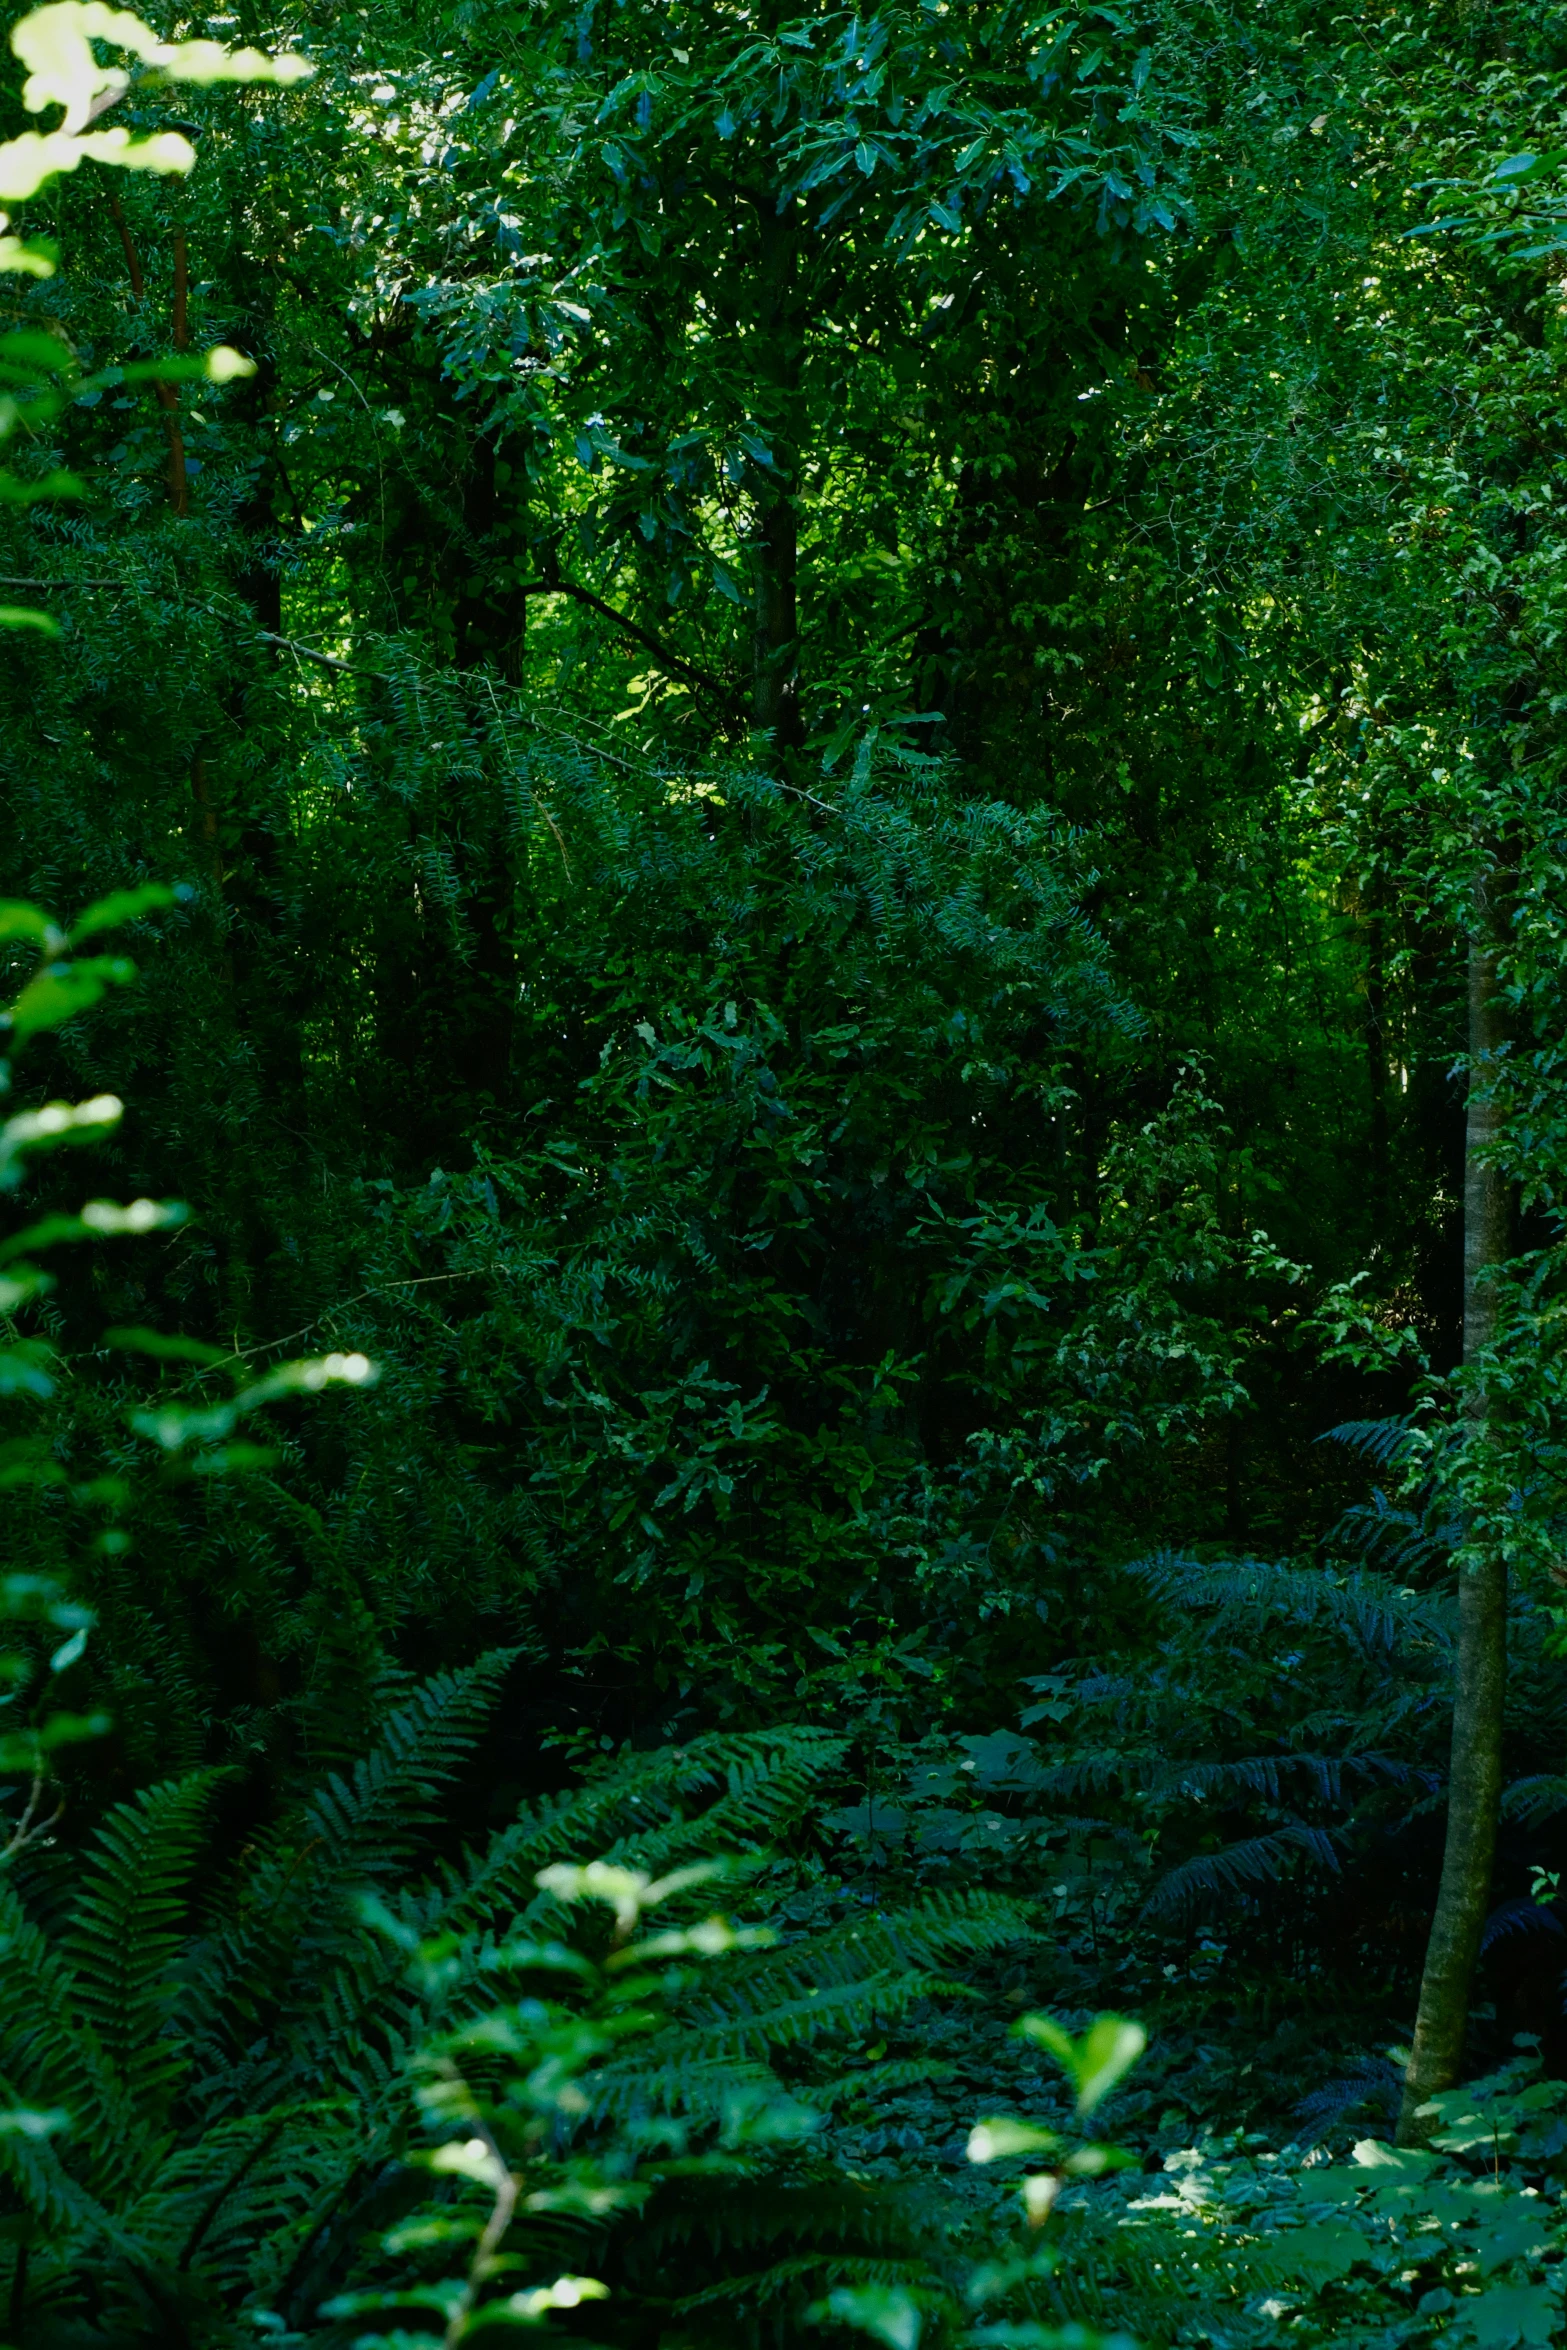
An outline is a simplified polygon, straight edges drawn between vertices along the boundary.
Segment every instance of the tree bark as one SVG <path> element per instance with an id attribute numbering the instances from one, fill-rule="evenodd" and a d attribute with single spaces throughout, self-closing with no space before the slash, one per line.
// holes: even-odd
<path id="1" fill-rule="evenodd" d="M 798 289 L 798 231 L 792 215 L 779 216 L 770 191 L 758 200 L 760 236 L 758 339 L 773 438 L 771 467 L 753 467 L 757 522 L 755 553 L 754 661 L 751 724 L 769 736 L 774 754 L 800 744 L 798 610 L 798 525 L 795 505 L 800 361 L 803 338 Z"/>
<path id="2" fill-rule="evenodd" d="M 763 509 L 758 542 L 758 568 L 752 725 L 771 736 L 775 749 L 797 747 L 800 737 L 798 701 L 797 524 L 794 509 L 786 495 L 777 496 Z"/>
<path id="3" fill-rule="evenodd" d="M 1504 1557 L 1487 1546 L 1465 1557 L 1459 1573 L 1454 1705 L 1445 1849 L 1398 2129 L 1399 2144 L 1418 2145 L 1432 2135 L 1433 2124 L 1418 2108 L 1460 2078 L 1469 1998 L 1488 1906 L 1502 1781 L 1502 1728 L 1506 1678 L 1507 1569 Z M 1498 1309 L 1496 1273 L 1511 1252 L 1510 1187 L 1489 1154 L 1500 1122 L 1494 1087 L 1506 1029 L 1497 954 L 1501 943 L 1500 878 L 1494 868 L 1478 884 L 1468 963 L 1469 1058 L 1464 1181 L 1463 1360 L 1473 1374 L 1494 1333 Z M 1467 1442 L 1474 1448 L 1485 1444 L 1491 1406 L 1478 1383 L 1466 1394 Z"/>
<path id="4" fill-rule="evenodd" d="M 1369 1112 L 1370 1171 L 1374 1228 L 1386 1229 L 1390 1195 L 1390 1168 L 1388 1094 L 1389 1085 L 1384 913 L 1380 890 L 1373 887 L 1363 908 L 1366 942 L 1366 1000 L 1364 1035 Z"/>
<path id="5" fill-rule="evenodd" d="M 189 510 L 188 476 L 180 422 L 178 397 L 173 384 L 154 378 L 153 390 L 164 415 L 169 454 L 167 478 L 170 505 L 176 516 L 186 517 Z M 188 269 L 185 231 L 178 230 L 174 242 L 174 340 L 176 350 L 183 352 L 188 343 Z M 145 300 L 146 288 L 139 257 L 118 193 L 110 183 L 106 189 L 107 202 L 118 233 L 133 295 L 138 300 Z"/>
<path id="6" fill-rule="evenodd" d="M 178 394 L 172 384 L 159 381 L 155 387 L 164 410 L 169 449 L 169 492 L 171 508 L 181 519 L 189 514 L 189 479 L 181 426 Z M 188 258 L 185 232 L 181 228 L 174 233 L 173 343 L 176 352 L 182 354 L 188 349 Z"/>

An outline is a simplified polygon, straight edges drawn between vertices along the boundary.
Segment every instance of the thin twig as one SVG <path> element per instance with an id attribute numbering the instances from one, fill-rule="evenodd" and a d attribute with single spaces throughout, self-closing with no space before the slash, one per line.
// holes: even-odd
<path id="1" fill-rule="evenodd" d="M 359 1303 L 403 1287 L 424 1286 L 471 1278 L 468 1273 L 451 1273 L 438 1276 L 411 1277 L 373 1286 L 325 1310 L 310 1323 L 276 1340 L 258 1343 L 246 1349 L 235 1349 L 218 1363 L 200 1367 L 195 1376 L 226 1368 L 233 1362 L 247 1360 L 256 1355 L 290 1346 Z"/>
<path id="2" fill-rule="evenodd" d="M 384 434 L 377 430 L 373 440 L 378 477 L 378 491 L 380 514 L 380 564 L 384 580 L 387 531 L 385 466 L 381 452 Z M 335 358 L 315 345 L 309 345 L 314 354 L 335 371 L 354 391 L 374 426 L 378 421 L 375 411 L 359 383 Z"/>
<path id="3" fill-rule="evenodd" d="M 477 2244 L 459 2299 L 453 2307 L 442 2342 L 442 2350 L 453 2350 L 470 2334 L 482 2287 L 493 2272 L 499 2250 L 514 2215 L 520 2191 L 520 2182 L 507 2164 L 487 2124 L 479 2117 L 472 2125 L 484 2144 L 494 2167 L 491 2175 L 494 2192 L 492 2211 Z"/>
<path id="4" fill-rule="evenodd" d="M 769 780 L 776 788 L 806 801 L 824 812 L 841 818 L 845 814 L 841 808 L 800 787 L 787 783 L 776 777 L 770 777 Z"/>
<path id="5" fill-rule="evenodd" d="M 519 594 L 563 594 L 592 608 L 652 653 L 662 666 L 720 700 L 730 715 L 738 714 L 740 706 L 722 682 L 672 652 L 638 624 L 618 612 L 594 592 L 569 582 L 545 579 L 522 583 Z M 257 631 L 260 640 L 292 650 L 301 657 L 333 670 L 386 682 L 383 673 L 365 670 L 273 632 Z"/>
<path id="6" fill-rule="evenodd" d="M 24 1810 L 5 1845 L 0 1848 L 0 1865 L 9 1860 L 56 1825 L 63 1814 L 65 1806 L 63 1795 L 50 1818 L 40 1821 L 37 1817 L 47 1783 L 40 1769 L 33 1777 Z"/>
<path id="7" fill-rule="evenodd" d="M 332 670 L 381 682 L 387 682 L 382 673 L 369 671 L 335 657 L 326 655 L 294 639 L 264 630 L 256 631 L 258 640 L 292 651 L 299 657 Z"/>
<path id="8" fill-rule="evenodd" d="M 145 298 L 145 285 L 137 252 L 117 193 L 111 181 L 106 186 L 105 191 L 109 208 L 118 232 L 133 294 L 139 300 Z"/>
<path id="9" fill-rule="evenodd" d="M 637 761 L 594 740 L 591 746 L 592 756 L 618 768 L 628 774 L 638 774 L 667 781 L 665 771 L 647 761 Z M 593 730 L 594 722 L 573 712 L 557 710 L 560 721 L 554 728 L 557 737 L 562 737 L 576 749 L 580 750 L 582 732 Z M 540 720 L 539 711 L 553 707 L 542 703 L 529 703 L 529 716 L 532 723 L 542 726 L 549 724 L 547 719 Z"/>
<path id="10" fill-rule="evenodd" d="M 525 596 L 532 594 L 562 594 L 588 606 L 651 652 L 663 667 L 719 699 L 731 714 L 738 714 L 740 706 L 731 689 L 713 675 L 684 660 L 638 624 L 616 610 L 594 591 L 555 576 L 522 583 L 517 592 Z"/>

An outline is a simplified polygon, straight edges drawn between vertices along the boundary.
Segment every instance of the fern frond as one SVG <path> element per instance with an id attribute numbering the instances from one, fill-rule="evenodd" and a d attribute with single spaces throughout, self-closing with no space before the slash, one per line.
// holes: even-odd
<path id="1" fill-rule="evenodd" d="M 122 2225 L 148 2252 L 237 2296 L 249 2287 L 257 2247 L 293 2231 L 341 2188 L 365 2154 L 366 2136 L 357 2116 L 345 2100 L 315 2101 L 230 2118 L 172 2152 L 121 2213 Z"/>
<path id="2" fill-rule="evenodd" d="M 1364 1569 L 1344 1574 L 1255 1559 L 1209 1563 L 1175 1552 L 1160 1552 L 1128 1563 L 1120 1570 L 1143 1583 L 1153 1596 L 1173 1608 L 1214 1607 L 1221 1617 L 1240 1616 L 1254 1629 L 1273 1618 L 1301 1624 L 1316 1622 L 1353 1635 L 1368 1652 L 1385 1652 L 1408 1644 L 1448 1649 L 1452 1640 L 1451 1607 L 1443 1600 L 1405 1588 Z"/>
<path id="3" fill-rule="evenodd" d="M 201 1772 L 148 1788 L 111 1812 L 94 1839 L 62 1946 L 71 1975 L 73 2004 L 92 2027 L 108 2068 L 128 2099 L 145 2115 L 162 2111 L 188 2066 L 189 2052 L 167 2029 L 178 1987 L 174 1971 L 184 1944 L 185 1887 L 203 1837 L 206 1811 L 220 1773 Z"/>
<path id="4" fill-rule="evenodd" d="M 491 1651 L 471 1666 L 431 1676 L 384 1724 L 374 1747 L 354 1768 L 350 1780 L 334 1773 L 304 1810 L 304 1834 L 318 1843 L 323 1863 L 337 1873 L 361 1880 L 393 1877 L 406 1869 L 437 1819 L 436 1792 L 450 1782 L 485 1727 L 503 1677 L 522 1651 Z"/>
<path id="5" fill-rule="evenodd" d="M 1371 2104 L 1390 2122 L 1398 2117 L 1403 2079 L 1398 2067 L 1386 2057 L 1370 2056 L 1363 2058 L 1350 2073 L 1310 2093 L 1295 2106 L 1296 2116 L 1307 2125 L 1298 2142 L 1309 2147 L 1345 2118 Z"/>
<path id="6" fill-rule="evenodd" d="M 14 1883 L 0 1876 L 0 2069 L 11 2079 L 21 2105 L 91 2112 L 99 2119 L 114 2115 L 129 2121 L 116 2084 L 90 2027 L 84 2024 L 74 2004 L 75 1983 L 70 1967 L 37 1924 L 25 1914 Z"/>
<path id="7" fill-rule="evenodd" d="M 1127 2226 L 1119 2211 L 1090 2206 L 1061 2210 L 1057 2220 L 1064 2259 L 1051 2279 L 1028 2289 L 1037 2307 L 1054 2318 L 1130 2330 L 1141 2340 L 1164 2343 L 1182 2339 L 1205 2303 L 1230 2298 L 1230 2279 L 1217 2280 L 1211 2247 L 1199 2236 L 1186 2237 L 1166 2225 Z"/>
<path id="8" fill-rule="evenodd" d="M 454 1934 L 463 1944 L 463 1968 L 479 1966 L 485 1937 L 508 1924 L 524 1934 L 572 1934 L 579 1920 L 570 1903 L 539 1890 L 535 1875 L 552 1860 L 575 1859 L 584 1849 L 657 1875 L 727 1848 L 742 1837 L 753 1845 L 785 1832 L 810 1804 L 821 1776 L 841 1763 L 844 1742 L 813 1730 L 719 1734 L 653 1755 L 629 1755 L 581 1791 L 532 1806 L 461 1866 L 445 1865 L 433 1884 L 404 1892 L 395 1905 L 418 1934 Z M 320 1998 L 343 2061 L 362 2084 L 396 2067 L 414 2027 L 403 1964 L 389 1944 L 359 1938 L 343 1942 Z M 691 1909 L 713 1900 L 707 1886 L 687 1900 Z"/>
<path id="9" fill-rule="evenodd" d="M 265 2035 L 271 2017 L 286 2005 L 306 2020 L 324 1973 L 364 1941 L 344 1899 L 346 1888 L 395 1878 L 409 1869 L 436 1818 L 436 1799 L 481 1735 L 503 1678 L 519 1651 L 492 1651 L 467 1668 L 432 1676 L 385 1723 L 376 1744 L 347 1777 L 335 1774 L 295 1818 L 271 1836 L 232 1894 L 232 1916 L 199 1952 L 192 2028 L 214 2077 L 228 2076 L 248 2044 Z M 364 1948 L 364 1958 L 381 1981 L 395 1973 L 385 1953 Z M 276 2072 L 269 2079 L 269 2102 L 284 2092 Z"/>
<path id="10" fill-rule="evenodd" d="M 1567 1774 L 1535 1774 L 1512 1782 L 1504 1791 L 1501 1806 L 1503 1815 L 1533 1826 L 1567 1809 Z"/>
<path id="11" fill-rule="evenodd" d="M 313 1780 L 345 1771 L 374 1739 L 377 1722 L 412 1698 L 416 1683 L 386 1652 L 381 1625 L 352 1578 L 340 1571 L 334 1545 L 315 1605 L 319 1629 L 311 1645 L 311 1669 L 298 1703 L 299 1734 Z M 317 1513 L 295 1507 L 322 1539 Z"/>
<path id="12" fill-rule="evenodd" d="M 1328 1540 L 1334 1545 L 1355 1549 L 1370 1562 L 1388 1573 L 1405 1574 L 1433 1565 L 1450 1550 L 1455 1535 L 1446 1529 L 1429 1530 L 1414 1512 L 1393 1508 L 1378 1491 L 1369 1503 L 1351 1504 L 1336 1523 Z"/>
<path id="13" fill-rule="evenodd" d="M 802 2179 L 719 2182 L 674 2181 L 654 2202 L 638 2241 L 655 2258 L 670 2247 L 701 2246 L 754 2257 L 774 2246 L 842 2247 L 846 2242 L 871 2253 L 907 2252 L 925 2230 L 945 2224 L 946 2206 L 927 2184 L 900 2181 L 894 2186 L 819 2171 Z"/>
<path id="14" fill-rule="evenodd" d="M 697 2012 L 685 2010 L 683 2039 L 694 2055 L 709 2061 L 763 2056 L 769 2050 L 803 2046 L 828 2033 L 857 2032 L 907 2010 L 919 2000 L 943 1994 L 961 1996 L 961 1988 L 938 1976 L 898 1969 L 797 1990 L 783 1986 L 780 1996 L 765 1998 L 766 1985 L 752 1988 L 726 2012 L 714 2000 Z"/>
<path id="15" fill-rule="evenodd" d="M 1346 1782 L 1357 1777 L 1389 1783 L 1404 1783 L 1414 1776 L 1412 1768 L 1397 1758 L 1373 1752 L 1336 1756 L 1306 1753 L 1240 1758 L 1233 1761 L 1179 1765 L 1142 1783 L 1158 1794 L 1189 1793 L 1206 1799 L 1244 1791 L 1263 1795 L 1276 1803 L 1285 1799 L 1285 1779 L 1295 1771 L 1307 1776 L 1315 1793 L 1333 1803 L 1345 1800 Z"/>
<path id="16" fill-rule="evenodd" d="M 752 2310 L 807 2288 L 819 2292 L 847 2285 L 876 2284 L 912 2288 L 926 2295 L 941 2291 L 941 2280 L 925 2260 L 825 2251 L 793 2255 L 766 2268 L 727 2277 L 672 2304 L 676 2315 L 683 2315 L 736 2302 Z"/>
<path id="17" fill-rule="evenodd" d="M 888 2059 L 864 2066 L 831 2082 L 811 2084 L 810 2103 L 828 2109 L 845 2098 L 887 2098 L 907 2088 L 955 2078 L 956 2066 L 934 2058 Z"/>
<path id="18" fill-rule="evenodd" d="M 20 2204 L 57 2241 L 79 2237 L 91 2242 L 96 2235 L 123 2242 L 109 2210 L 70 2173 L 63 2158 L 62 2141 L 54 2136 L 32 2136 L 22 2131 L 0 2132 L 0 2177 Z M 18 2083 L 0 2071 L 0 2108 L 26 2106 L 31 2100 L 18 2092 Z"/>
<path id="19" fill-rule="evenodd" d="M 1146 1796 L 1210 1798 L 1235 1793 L 1261 1794 L 1275 1803 L 1285 1800 L 1288 1775 L 1300 1772 L 1311 1782 L 1312 1791 L 1330 1801 L 1344 1801 L 1347 1782 L 1358 1778 L 1400 1785 L 1420 1775 L 1397 1757 L 1374 1751 L 1329 1755 L 1318 1753 L 1285 1753 L 1212 1761 L 1171 1759 L 1142 1750 L 1107 1750 L 1041 1768 L 1037 1783 L 1039 1790 L 1065 1798 L 1101 1792 L 1118 1785 Z"/>
<path id="20" fill-rule="evenodd" d="M 586 2085 L 595 2118 L 620 2122 L 637 2113 L 677 2115 L 700 2125 L 722 2116 L 729 2101 L 744 2092 L 775 2098 L 780 2094 L 778 2078 L 764 2062 L 749 2062 L 682 2046 L 678 2052 L 660 2059 L 656 2045 L 640 2059 L 596 2070 Z"/>
<path id="21" fill-rule="evenodd" d="M 1328 1430 L 1318 1441 L 1340 1443 L 1383 1468 L 1390 1465 L 1413 1428 L 1415 1419 L 1410 1415 L 1380 1419 L 1345 1421 Z"/>
<path id="22" fill-rule="evenodd" d="M 1339 1874 L 1339 1862 L 1330 1833 L 1298 1821 L 1281 1829 L 1240 1842 L 1210 1855 L 1199 1855 L 1166 1873 L 1144 1904 L 1144 1915 L 1151 1918 L 1196 1906 L 1204 1896 L 1235 1892 L 1244 1887 L 1279 1882 L 1294 1854 L 1303 1852 L 1318 1868 Z"/>
<path id="23" fill-rule="evenodd" d="M 980 1892 L 960 1891 L 929 1896 L 908 1908 L 878 1917 L 847 1920 L 802 1942 L 787 1943 L 758 1955 L 746 1972 L 755 1983 L 788 1980 L 804 1985 L 851 1980 L 867 1972 L 947 1964 L 958 1958 L 974 1958 L 1035 1933 L 1037 1925 L 1027 1905 L 1013 1898 Z"/>
<path id="24" fill-rule="evenodd" d="M 530 1925 L 564 1924 L 569 1912 L 536 1890 L 535 1874 L 552 1861 L 589 1853 L 661 1874 L 694 1859 L 756 1851 L 780 1839 L 810 1808 L 819 1785 L 842 1766 L 847 1742 L 819 1729 L 787 1727 L 767 1732 L 709 1734 L 681 1748 L 626 1758 L 582 1789 L 526 1807 L 463 1872 L 450 1871 L 443 1923 L 453 1931 L 507 1910 L 523 1913 Z"/>
<path id="25" fill-rule="evenodd" d="M 1484 1924 L 1480 1945 L 1482 1953 L 1489 1950 L 1496 1942 L 1524 1933 L 1545 1933 L 1561 1938 L 1567 1930 L 1552 1910 L 1526 1897 L 1517 1897 L 1503 1902 L 1491 1911 Z"/>

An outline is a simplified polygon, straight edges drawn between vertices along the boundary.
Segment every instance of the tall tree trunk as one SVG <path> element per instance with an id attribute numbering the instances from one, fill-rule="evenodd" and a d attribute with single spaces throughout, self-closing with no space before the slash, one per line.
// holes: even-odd
<path id="1" fill-rule="evenodd" d="M 167 484 L 171 508 L 177 516 L 185 517 L 189 510 L 189 487 L 177 391 L 172 383 L 154 378 L 153 392 L 164 414 L 168 448 Z M 177 230 L 174 242 L 174 339 L 176 351 L 184 351 L 188 343 L 188 270 L 185 231 Z M 132 292 L 138 301 L 145 299 L 146 287 L 139 256 L 127 219 L 111 179 L 105 191 L 125 259 Z"/>
<path id="2" fill-rule="evenodd" d="M 1389 1151 L 1387 995 L 1385 969 L 1385 918 L 1381 890 L 1373 886 L 1362 909 L 1366 936 L 1366 1001 L 1364 1033 L 1369 1110 L 1370 1202 L 1374 1230 L 1386 1229 L 1390 1202 L 1390 1155 Z"/>
<path id="3" fill-rule="evenodd" d="M 798 418 L 800 357 L 803 340 L 798 287 L 798 227 L 791 213 L 780 218 L 770 190 L 758 199 L 760 234 L 759 348 L 763 379 L 759 384 L 773 441 L 771 467 L 755 466 L 753 488 L 758 510 L 755 556 L 754 668 L 751 725 L 771 736 L 774 753 L 797 746 L 802 738 L 798 701 L 798 525 L 794 497 L 798 481 Z"/>
<path id="4" fill-rule="evenodd" d="M 1398 2132 L 1400 2144 L 1419 2144 L 1432 2133 L 1419 2106 L 1460 2078 L 1469 1997 L 1488 1905 L 1502 1780 L 1502 1724 L 1506 1679 L 1507 1570 L 1504 1558 L 1486 1547 L 1465 1558 L 1459 1577 L 1459 1613 L 1446 1839 L 1441 1880 L 1428 1945 Z M 1501 878 L 1493 867 L 1478 884 L 1468 964 L 1469 1061 L 1464 1182 L 1464 1364 L 1473 1371 L 1494 1332 L 1497 1310 L 1495 1272 L 1510 1254 L 1510 1197 L 1506 1180 L 1487 1156 L 1499 1123 L 1495 1095 L 1496 1061 L 1504 1040 L 1504 1009 L 1498 969 Z M 1482 1388 L 1474 1387 L 1467 1396 L 1468 1443 L 1483 1445 L 1491 1407 Z"/>
<path id="5" fill-rule="evenodd" d="M 771 735 L 775 748 L 795 747 L 800 739 L 797 664 L 797 520 L 787 495 L 778 495 L 763 510 L 758 541 L 758 567 L 752 724 Z"/>

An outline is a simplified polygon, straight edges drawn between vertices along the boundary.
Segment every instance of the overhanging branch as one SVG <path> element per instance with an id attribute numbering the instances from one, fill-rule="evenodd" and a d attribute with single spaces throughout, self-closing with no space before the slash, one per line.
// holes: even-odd
<path id="1" fill-rule="evenodd" d="M 732 691 L 723 681 L 679 656 L 639 624 L 620 613 L 594 591 L 557 577 L 547 577 L 521 584 L 520 594 L 562 594 L 592 609 L 651 653 L 661 667 L 718 700 L 729 715 L 738 715 L 740 707 Z"/>

